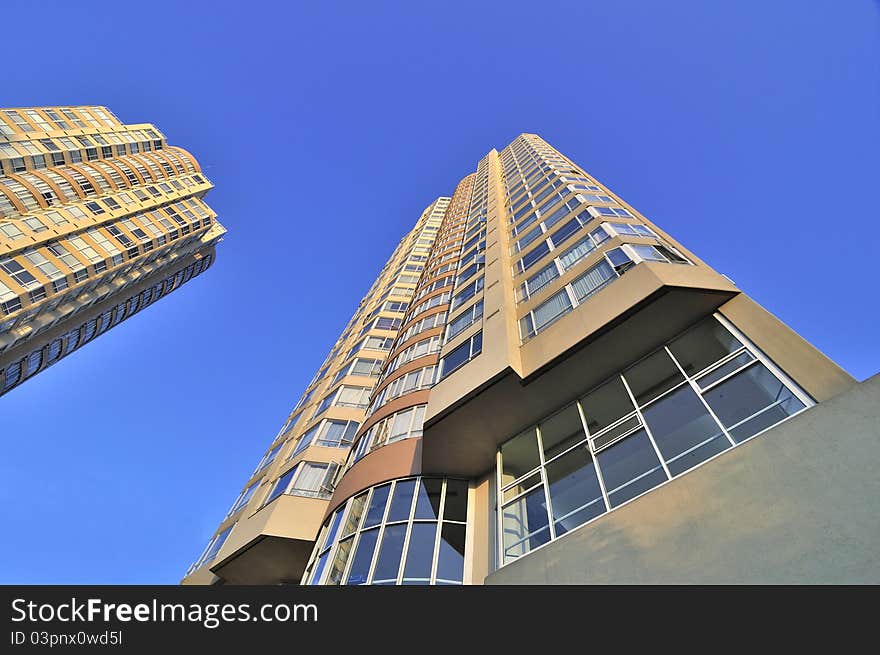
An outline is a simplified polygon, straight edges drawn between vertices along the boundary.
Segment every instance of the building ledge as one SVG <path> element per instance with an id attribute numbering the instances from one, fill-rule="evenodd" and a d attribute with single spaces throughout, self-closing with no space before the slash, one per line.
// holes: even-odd
<path id="1" fill-rule="evenodd" d="M 435 387 L 429 400 L 423 440 L 422 472 L 479 477 L 493 467 L 498 446 L 522 430 L 580 396 L 628 364 L 658 347 L 716 309 L 738 293 L 737 289 L 724 278 L 711 270 L 667 264 L 654 267 L 644 264 L 628 272 L 520 348 L 521 373 L 514 370 L 513 364 L 442 409 L 437 407 L 449 393 L 438 399 Z"/>
<path id="2" fill-rule="evenodd" d="M 214 562 L 209 569 L 227 584 L 276 584 L 300 581 L 314 544 L 328 501 L 324 499 L 282 495 L 250 516 L 239 520 Z"/>

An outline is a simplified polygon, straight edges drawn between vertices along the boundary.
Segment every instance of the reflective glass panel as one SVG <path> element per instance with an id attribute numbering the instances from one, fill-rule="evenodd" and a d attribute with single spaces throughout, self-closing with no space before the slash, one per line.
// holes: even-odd
<path id="1" fill-rule="evenodd" d="M 420 481 L 416 503 L 414 519 L 437 519 L 439 514 L 442 486 L 442 479 L 428 478 Z"/>
<path id="2" fill-rule="evenodd" d="M 546 465 L 546 470 L 554 522 L 554 527 L 557 537 L 585 522 L 605 512 L 605 506 L 598 480 L 593 459 L 585 447 L 578 447 Z"/>
<path id="3" fill-rule="evenodd" d="M 730 442 L 689 385 L 685 385 L 642 410 L 643 415 L 658 448 L 663 456 L 672 475 L 681 473 L 731 446 Z"/>
<path id="4" fill-rule="evenodd" d="M 373 577 L 373 582 L 390 581 L 396 581 L 399 569 L 406 531 L 406 524 L 387 525 L 384 532 L 377 562 Z"/>
<path id="5" fill-rule="evenodd" d="M 703 394 L 712 409 L 729 431 L 733 439 L 738 443 L 773 425 L 804 408 L 804 404 L 794 396 L 790 390 L 761 363 L 756 363 Z"/>
<path id="6" fill-rule="evenodd" d="M 653 399 L 672 388 L 684 380 L 684 377 L 664 349 L 659 350 L 625 371 L 624 376 L 636 401 L 640 406 Z"/>
<path id="7" fill-rule="evenodd" d="M 693 375 L 741 347 L 742 343 L 735 338 L 715 317 L 709 317 L 687 332 L 670 343 L 668 347 L 688 375 Z"/>
<path id="8" fill-rule="evenodd" d="M 412 480 L 398 481 L 395 486 L 394 494 L 388 516 L 387 522 L 404 521 L 409 518 L 416 481 Z"/>
<path id="9" fill-rule="evenodd" d="M 447 480 L 444 509 L 444 520 L 460 521 L 464 522 L 467 518 L 468 484 L 467 481 L 459 480 Z"/>
<path id="10" fill-rule="evenodd" d="M 576 405 L 572 405 L 539 424 L 542 445 L 544 452 L 545 460 L 550 458 L 579 442 L 586 439 L 579 413 Z"/>
<path id="11" fill-rule="evenodd" d="M 438 556 L 436 578 L 449 581 L 462 581 L 465 545 L 465 525 L 444 522 L 442 528 Z"/>
<path id="12" fill-rule="evenodd" d="M 501 445 L 502 463 L 502 487 L 539 466 L 540 460 L 536 431 L 532 428 Z"/>
<path id="13" fill-rule="evenodd" d="M 509 561 L 550 540 L 550 535 L 544 490 L 541 486 L 516 500 L 502 509 L 502 526 L 505 561 Z"/>
<path id="14" fill-rule="evenodd" d="M 640 429 L 632 435 L 616 443 L 597 454 L 598 459 L 608 495 L 610 507 L 614 507 L 665 481 L 667 477 L 644 429 Z"/>
<path id="15" fill-rule="evenodd" d="M 411 532 L 404 571 L 404 580 L 422 579 L 427 581 L 430 577 L 432 564 L 437 526 L 437 523 L 413 523 Z"/>
<path id="16" fill-rule="evenodd" d="M 375 528 L 360 533 L 360 535 L 347 581 L 347 585 L 357 585 L 366 583 L 378 535 L 379 529 Z"/>
<path id="17" fill-rule="evenodd" d="M 369 505 L 363 525 L 364 528 L 378 525 L 382 520 L 390 489 L 390 484 L 386 484 L 375 488 L 372 494 Z"/>
<path id="18" fill-rule="evenodd" d="M 594 435 L 598 432 L 634 410 L 632 403 L 620 378 L 616 376 L 597 388 L 581 400 L 590 435 Z"/>

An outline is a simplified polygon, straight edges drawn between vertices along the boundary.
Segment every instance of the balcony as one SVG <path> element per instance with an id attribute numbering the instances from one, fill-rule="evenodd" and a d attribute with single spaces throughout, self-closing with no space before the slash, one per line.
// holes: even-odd
<path id="1" fill-rule="evenodd" d="M 250 516 L 240 520 L 209 569 L 226 584 L 263 584 L 298 583 L 306 566 L 326 509 L 329 495 L 322 492 L 311 492 L 314 496 L 283 494 Z"/>

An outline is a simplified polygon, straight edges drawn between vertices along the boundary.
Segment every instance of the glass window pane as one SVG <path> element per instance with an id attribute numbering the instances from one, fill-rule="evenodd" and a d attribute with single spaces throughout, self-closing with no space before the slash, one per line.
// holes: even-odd
<path id="1" fill-rule="evenodd" d="M 297 470 L 297 466 L 295 466 L 281 477 L 277 481 L 271 492 L 263 503 L 267 504 L 286 492 L 292 478 Z"/>
<path id="2" fill-rule="evenodd" d="M 540 459 L 536 432 L 535 428 L 531 428 L 501 446 L 502 462 L 502 487 L 539 466 Z"/>
<path id="3" fill-rule="evenodd" d="M 644 429 L 640 430 L 597 454 L 598 459 L 608 495 L 610 507 L 614 507 L 665 481 L 667 477 L 651 444 Z"/>
<path id="4" fill-rule="evenodd" d="M 314 573 L 310 576 L 311 584 L 318 584 L 320 580 L 329 557 L 329 551 L 327 551 L 322 555 L 320 556 L 318 560 L 314 569 Z"/>
<path id="5" fill-rule="evenodd" d="M 345 523 L 345 526 L 342 532 L 342 536 L 347 536 L 353 533 L 358 527 L 361 516 L 362 516 L 367 494 L 363 493 L 352 500 L 348 516 Z"/>
<path id="6" fill-rule="evenodd" d="M 624 416 L 635 410 L 620 378 L 616 376 L 590 393 L 581 400 L 589 431 L 591 435 L 595 435 L 600 430 L 610 425 Z"/>
<path id="7" fill-rule="evenodd" d="M 743 346 L 715 317 L 709 317 L 687 332 L 669 344 L 669 348 L 678 362 L 689 376 L 697 373 L 725 356 Z"/>
<path id="8" fill-rule="evenodd" d="M 750 366 L 742 372 L 704 393 L 704 397 L 736 442 L 742 441 L 804 408 L 804 404 L 794 396 L 761 362 Z"/>
<path id="9" fill-rule="evenodd" d="M 579 447 L 546 465 L 546 471 L 555 529 L 557 537 L 591 519 L 605 512 L 605 506 L 595 469 L 595 464 L 586 447 Z"/>
<path id="10" fill-rule="evenodd" d="M 684 380 L 684 377 L 664 349 L 659 350 L 625 371 L 624 376 L 636 401 L 640 406 L 667 391 Z"/>
<path id="11" fill-rule="evenodd" d="M 369 507 L 367 511 L 363 526 L 365 528 L 377 525 L 382 521 L 390 489 L 390 484 L 386 484 L 374 489 L 370 500 Z"/>
<path id="12" fill-rule="evenodd" d="M 387 525 L 384 531 L 376 567 L 373 576 L 373 582 L 396 581 L 400 564 L 407 524 Z"/>
<path id="13" fill-rule="evenodd" d="M 568 311 L 572 308 L 571 302 L 565 289 L 563 289 L 540 305 L 533 310 L 535 330 L 539 331 L 558 317 Z"/>
<path id="14" fill-rule="evenodd" d="M 332 566 L 328 574 L 327 585 L 340 585 L 342 578 L 354 540 L 352 536 L 350 538 L 340 541 L 335 552 Z"/>
<path id="15" fill-rule="evenodd" d="M 532 549 L 550 540 L 549 524 L 544 490 L 541 486 L 510 504 L 502 509 L 502 523 L 504 554 L 505 563 L 527 553 Z"/>
<path id="16" fill-rule="evenodd" d="M 358 542 L 346 584 L 351 585 L 365 584 L 367 579 L 378 535 L 379 529 L 375 528 L 361 533 Z"/>
<path id="17" fill-rule="evenodd" d="M 676 475 L 689 469 L 712 456 L 729 448 L 731 444 L 691 387 L 686 385 L 666 396 L 642 410 L 645 421 L 650 429 L 658 448 L 663 456 L 672 475 Z"/>
<path id="18" fill-rule="evenodd" d="M 576 405 L 572 405 L 539 424 L 541 440 L 546 460 L 561 452 L 577 443 L 586 439 L 579 413 Z"/>
<path id="19" fill-rule="evenodd" d="M 410 513 L 416 480 L 397 481 L 395 488 L 391 506 L 387 520 L 389 522 L 408 520 Z"/>
<path id="20" fill-rule="evenodd" d="M 467 521 L 468 482 L 461 480 L 448 480 L 447 483 L 444 508 L 444 520 L 459 521 Z"/>
<path id="21" fill-rule="evenodd" d="M 444 522 L 442 528 L 438 556 L 436 578 L 451 581 L 462 581 L 465 544 L 465 525 L 453 524 Z"/>
<path id="22" fill-rule="evenodd" d="M 437 523 L 414 523 L 412 526 L 404 571 L 404 580 L 410 580 L 417 579 L 428 580 L 431 575 Z"/>
<path id="23" fill-rule="evenodd" d="M 572 282 L 572 288 L 579 302 L 581 302 L 604 286 L 611 280 L 616 278 L 614 271 L 607 262 L 603 261 Z"/>
<path id="24" fill-rule="evenodd" d="M 542 483 L 541 471 L 536 471 L 536 472 L 521 479 L 510 487 L 503 491 L 502 498 L 504 503 L 529 489 L 537 485 Z"/>
<path id="25" fill-rule="evenodd" d="M 748 351 L 743 352 L 702 376 L 697 382 L 701 388 L 705 388 L 748 363 L 754 360 L 754 356 Z"/>
<path id="26" fill-rule="evenodd" d="M 442 480 L 435 478 L 427 478 L 420 481 L 417 498 L 414 519 L 432 519 L 436 520 L 439 516 L 440 503 L 442 486 Z"/>
<path id="27" fill-rule="evenodd" d="M 339 508 L 335 513 L 330 523 L 326 536 L 321 545 L 321 549 L 325 549 L 332 545 L 340 526 L 343 513 L 343 508 Z"/>

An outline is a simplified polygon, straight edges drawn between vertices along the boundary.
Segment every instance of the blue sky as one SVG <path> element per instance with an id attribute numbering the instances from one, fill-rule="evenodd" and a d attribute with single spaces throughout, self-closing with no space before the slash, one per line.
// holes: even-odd
<path id="1" fill-rule="evenodd" d="M 216 187 L 207 198 L 229 232 L 210 271 L 0 400 L 4 455 L 0 463 L 0 583 L 176 583 L 200 551 L 400 237 L 437 195 L 447 195 L 491 147 L 501 148 L 521 132 L 538 132 L 861 380 L 879 371 L 876 215 L 880 161 L 880 14 L 877 3 L 852 1 L 630 2 L 429 3 L 151 2 L 46 2 L 6 0 L 2 12 L 6 28 L 0 106 L 107 104 L 123 122 L 153 122 L 175 143 L 193 152 Z"/>

